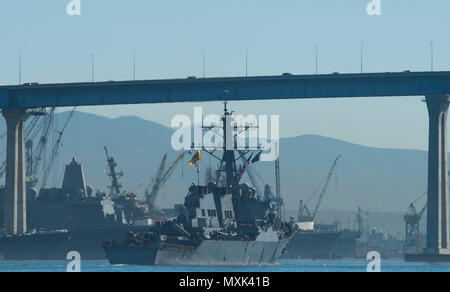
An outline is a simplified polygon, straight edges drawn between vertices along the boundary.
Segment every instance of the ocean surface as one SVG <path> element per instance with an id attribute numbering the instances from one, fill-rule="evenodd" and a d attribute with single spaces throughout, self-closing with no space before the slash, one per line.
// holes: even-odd
<path id="1" fill-rule="evenodd" d="M 99 261 L 81 260 L 81 272 L 365 272 L 368 262 L 361 260 L 338 260 L 334 261 L 324 260 L 319 260 L 315 261 L 309 260 L 281 260 L 274 266 L 231 267 L 201 266 L 130 266 L 120 265 L 112 266 L 106 261 Z M 65 272 L 68 261 L 0 261 L 0 272 Z M 381 263 L 381 272 L 450 272 L 450 264 L 406 263 L 400 260 L 383 260 Z"/>

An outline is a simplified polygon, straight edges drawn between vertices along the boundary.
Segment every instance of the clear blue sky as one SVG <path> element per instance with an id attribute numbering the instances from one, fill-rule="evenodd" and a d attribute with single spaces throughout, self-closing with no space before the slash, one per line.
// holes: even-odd
<path id="1" fill-rule="evenodd" d="M 249 45 L 249 75 L 270 75 L 285 73 L 306 74 L 315 72 L 314 45 L 319 47 L 319 73 L 344 72 L 360 72 L 360 43 L 365 43 L 364 71 L 378 72 L 411 70 L 421 71 L 430 69 L 430 40 L 434 40 L 435 56 L 435 70 L 450 70 L 450 0 L 382 0 L 382 15 L 369 17 L 364 10 L 369 0 L 129 0 L 82 0 L 82 16 L 70 17 L 64 12 L 69 0 L 16 0 L 0 2 L 0 84 L 16 84 L 18 80 L 18 53 L 23 52 L 23 82 L 70 82 L 90 80 L 90 54 L 95 54 L 95 71 L 96 81 L 132 79 L 132 53 L 137 52 L 137 79 L 172 78 L 202 75 L 201 49 L 206 52 L 206 73 L 208 77 L 244 75 L 245 69 L 245 48 Z M 294 136 L 309 133 L 319 134 L 371 146 L 423 149 L 427 147 L 427 119 L 425 106 L 418 97 L 397 98 L 321 100 L 246 102 L 233 103 L 232 107 L 242 113 L 272 113 L 281 115 L 281 136 Z M 83 110 L 111 117 L 134 115 L 168 125 L 172 115 L 185 112 L 192 114 L 192 104 L 121 106 L 79 108 Z M 212 113 L 220 110 L 220 103 L 205 104 L 205 112 Z"/>

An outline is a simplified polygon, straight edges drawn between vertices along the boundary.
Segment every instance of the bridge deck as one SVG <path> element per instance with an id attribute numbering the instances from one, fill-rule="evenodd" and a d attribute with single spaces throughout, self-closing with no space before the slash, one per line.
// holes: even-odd
<path id="1" fill-rule="evenodd" d="M 450 93 L 450 72 L 410 72 L 388 73 L 346 74 L 306 75 L 294 75 L 286 74 L 277 76 L 211 78 L 196 78 L 134 81 L 121 81 L 78 83 L 44 84 L 29 84 L 13 86 L 0 86 L 0 108 L 23 108 L 99 105 L 154 103 L 215 101 L 220 100 L 254 100 L 352 97 L 407 96 L 423 96 Z"/>

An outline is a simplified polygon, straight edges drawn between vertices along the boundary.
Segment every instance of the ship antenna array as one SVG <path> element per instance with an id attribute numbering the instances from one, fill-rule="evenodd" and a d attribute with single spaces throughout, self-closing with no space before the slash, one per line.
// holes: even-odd
<path id="1" fill-rule="evenodd" d="M 277 142 L 275 146 L 276 155 L 277 159 L 275 161 L 275 168 L 276 188 L 276 194 L 277 214 L 277 218 L 278 224 L 281 228 L 282 219 L 281 208 L 282 208 L 281 199 L 281 190 L 280 173 L 280 169 L 279 150 L 279 145 Z"/>
<path id="2" fill-rule="evenodd" d="M 263 150 L 260 146 L 252 147 L 246 144 L 245 149 L 237 146 L 237 142 L 238 136 L 253 128 L 258 128 L 257 126 L 251 125 L 243 125 L 243 126 L 233 123 L 233 111 L 228 111 L 228 102 L 224 100 L 224 112 L 222 118 L 221 117 L 222 125 L 220 126 L 216 125 L 204 125 L 202 122 L 202 130 L 213 130 L 218 136 L 222 138 L 223 144 L 223 153 L 222 158 L 215 154 L 218 149 L 215 147 L 211 148 L 203 146 L 199 148 L 204 151 L 214 158 L 220 161 L 214 181 L 219 182 L 223 173 L 225 173 L 227 180 L 227 185 L 234 185 L 238 184 L 249 165 L 248 163 L 252 155 L 251 153 L 248 159 L 246 156 L 254 151 Z M 227 149 L 227 141 L 233 138 L 234 145 L 233 149 Z M 239 159 L 244 162 L 244 166 L 239 169 L 237 168 L 236 163 Z M 199 150 L 193 143 L 192 145 L 192 150 Z M 236 158 L 234 151 L 237 151 L 239 155 Z M 231 128 L 233 130 L 231 135 L 229 132 Z"/>
<path id="3" fill-rule="evenodd" d="M 107 148 L 107 146 L 104 146 L 105 153 L 107 159 L 108 169 L 106 172 L 111 181 L 111 185 L 109 186 L 110 192 L 109 196 L 110 195 L 111 197 L 114 193 L 116 194 L 120 194 L 122 185 L 119 183 L 119 179 L 124 175 L 123 171 L 117 172 L 116 169 L 117 164 L 112 156 L 109 155 Z"/>

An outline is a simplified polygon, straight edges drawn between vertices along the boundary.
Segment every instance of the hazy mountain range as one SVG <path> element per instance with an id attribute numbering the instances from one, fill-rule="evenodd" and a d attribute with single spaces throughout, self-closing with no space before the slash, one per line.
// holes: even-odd
<path id="1" fill-rule="evenodd" d="M 426 190 L 426 179 L 427 155 L 426 151 L 386 149 L 367 147 L 317 135 L 304 135 L 280 140 L 281 188 L 286 205 L 287 214 L 295 214 L 300 199 L 307 200 L 316 189 L 319 194 L 321 184 L 337 155 L 342 155 L 331 181 L 321 208 L 320 218 L 328 218 L 331 211 L 356 211 L 360 205 L 365 212 L 405 212 L 409 204 Z M 63 166 L 74 157 L 83 165 L 87 183 L 105 192 L 109 181 L 105 173 L 106 161 L 104 146 L 108 145 L 108 151 L 117 161 L 119 170 L 123 170 L 125 175 L 121 180 L 125 190 L 142 194 L 149 185 L 157 170 L 164 153 L 168 152 L 168 164 L 180 154 L 171 149 L 170 140 L 173 130 L 159 124 L 131 116 L 112 119 L 76 111 L 63 136 L 63 142 L 55 166 L 47 183 L 47 187 L 54 185 L 60 186 L 63 174 Z M 198 181 L 195 169 L 187 164 L 190 157 L 185 157 L 160 193 L 157 204 L 162 207 L 170 207 L 177 203 L 181 203 L 190 183 Z M 258 162 L 252 165 L 264 182 L 274 186 L 274 162 Z M 204 153 L 200 166 L 202 182 L 205 177 L 204 173 L 209 165 L 216 166 L 216 161 Z M 67 118 L 68 112 L 56 114 L 56 129 L 60 129 Z M 317 199 L 317 193 L 309 203 L 309 208 L 313 210 Z M 401 227 L 401 216 L 397 213 L 398 221 L 396 231 Z M 341 220 L 349 220 L 349 225 L 353 224 L 349 215 Z M 424 201 L 417 204 L 425 205 Z"/>
<path id="2" fill-rule="evenodd" d="M 314 191 L 320 192 L 320 185 L 337 155 L 342 155 L 326 194 L 321 210 L 332 210 L 355 211 L 360 205 L 364 210 L 377 211 L 405 211 L 409 203 L 426 190 L 426 171 L 427 155 L 426 151 L 412 150 L 380 149 L 358 145 L 339 140 L 316 135 L 304 135 L 280 140 L 281 188 L 288 210 L 296 210 L 300 199 L 307 200 Z M 63 166 L 74 156 L 84 167 L 87 183 L 104 191 L 109 182 L 105 173 L 106 163 L 104 148 L 106 144 L 110 153 L 117 161 L 119 170 L 123 170 L 125 174 L 121 180 L 126 190 L 142 192 L 155 174 L 164 153 L 169 152 L 168 162 L 173 161 L 179 153 L 171 150 L 170 140 L 173 130 L 156 123 L 134 117 L 124 117 L 112 119 L 81 112 L 76 112 L 63 136 L 63 142 L 56 165 L 47 185 L 61 183 Z M 163 190 L 157 202 L 161 206 L 166 207 L 181 201 L 186 192 L 186 188 L 191 182 L 198 181 L 195 169 L 187 164 L 187 156 L 174 173 Z M 260 162 L 252 165 L 264 182 L 274 185 L 274 163 Z M 210 164 L 214 167 L 216 162 L 205 154 L 200 166 L 203 173 Z M 57 115 L 56 129 L 60 128 L 67 117 L 68 111 Z M 316 196 L 310 202 L 310 209 L 314 208 Z M 143 187 L 137 188 L 141 183 Z"/>

